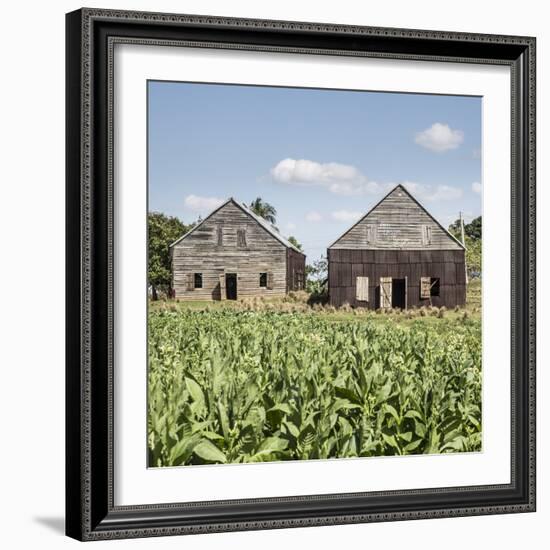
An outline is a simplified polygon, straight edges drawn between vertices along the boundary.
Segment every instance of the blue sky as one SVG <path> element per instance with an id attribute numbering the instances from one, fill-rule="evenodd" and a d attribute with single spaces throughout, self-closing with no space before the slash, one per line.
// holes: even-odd
<path id="1" fill-rule="evenodd" d="M 259 196 L 277 208 L 277 225 L 284 236 L 294 235 L 303 246 L 309 261 L 318 259 L 328 246 L 396 184 L 404 183 L 418 200 L 446 227 L 463 212 L 467 221 L 481 213 L 481 97 L 430 95 L 165 82 L 151 81 L 149 85 L 149 210 L 176 216 L 188 223 L 205 216 L 222 201 L 231 196 L 247 204 Z"/>

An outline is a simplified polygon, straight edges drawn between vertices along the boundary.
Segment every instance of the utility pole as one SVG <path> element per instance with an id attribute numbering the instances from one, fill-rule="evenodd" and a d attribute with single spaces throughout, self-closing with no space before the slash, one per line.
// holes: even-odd
<path id="1" fill-rule="evenodd" d="M 463 218 L 462 213 L 460 210 L 459 215 L 461 231 L 461 238 L 463 246 L 466 248 L 465 241 L 464 222 Z M 465 279 L 467 285 L 468 283 L 468 274 L 466 260 L 466 256 L 465 259 Z"/>

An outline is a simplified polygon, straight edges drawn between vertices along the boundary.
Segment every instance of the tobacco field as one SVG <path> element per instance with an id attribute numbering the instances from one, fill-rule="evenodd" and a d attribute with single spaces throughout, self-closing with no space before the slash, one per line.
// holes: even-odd
<path id="1" fill-rule="evenodd" d="M 149 315 L 148 428 L 149 465 L 153 467 L 203 464 L 460 452 L 481 450 L 481 323 L 479 319 L 439 319 L 429 323 L 418 318 L 405 327 L 389 319 L 383 323 L 361 318 L 336 321 L 314 313 L 259 312 L 224 309 L 202 311 L 183 310 L 152 310 Z"/>

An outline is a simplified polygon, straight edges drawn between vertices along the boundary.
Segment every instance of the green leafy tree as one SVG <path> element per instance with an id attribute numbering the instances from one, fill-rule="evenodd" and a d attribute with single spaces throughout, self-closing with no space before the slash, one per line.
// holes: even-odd
<path id="1" fill-rule="evenodd" d="M 452 235 L 460 241 L 461 241 L 461 232 L 460 219 L 458 219 L 449 225 L 448 230 Z"/>
<path id="2" fill-rule="evenodd" d="M 476 273 L 481 273 L 482 267 L 482 239 L 474 239 L 468 236 L 465 237 L 466 245 L 466 263 L 468 270 L 469 274 Z"/>
<path id="3" fill-rule="evenodd" d="M 469 273 L 481 273 L 482 265 L 482 217 L 480 216 L 464 226 L 466 253 L 466 262 Z M 449 226 L 449 232 L 455 236 L 461 242 L 461 234 L 460 219 L 458 219 Z"/>
<path id="4" fill-rule="evenodd" d="M 263 218 L 269 222 L 274 225 L 276 222 L 276 218 L 277 212 L 274 206 L 264 201 L 258 196 L 255 200 L 250 203 L 250 208 L 254 213 Z"/>
<path id="5" fill-rule="evenodd" d="M 288 239 L 289 242 L 299 250 L 301 251 L 302 250 L 302 246 L 294 236 L 289 236 Z"/>
<path id="6" fill-rule="evenodd" d="M 322 300 L 326 297 L 328 290 L 327 280 L 328 274 L 328 259 L 324 256 L 320 256 L 322 257 L 311 264 L 306 265 L 306 290 L 312 295 L 315 300 L 313 301 Z"/>
<path id="7" fill-rule="evenodd" d="M 328 261 L 325 256 L 321 256 L 321 258 L 315 261 L 311 264 L 306 265 L 306 274 L 309 279 L 322 280 L 326 279 L 328 272 Z"/>
<path id="8" fill-rule="evenodd" d="M 478 239 L 478 240 L 482 238 L 482 219 L 480 215 L 469 223 L 464 225 L 465 236 L 469 237 L 472 239 Z M 461 234 L 460 219 L 456 219 L 449 227 L 448 230 L 459 240 L 461 240 Z"/>
<path id="9" fill-rule="evenodd" d="M 169 245 L 191 229 L 194 224 L 186 225 L 177 218 L 173 217 L 157 212 L 152 212 L 148 214 L 148 281 L 151 286 L 153 300 L 158 299 L 158 291 L 162 289 L 168 291 L 171 286 L 171 276 L 170 253 Z"/>
<path id="10" fill-rule="evenodd" d="M 470 223 L 465 225 L 465 234 L 472 239 L 476 239 L 480 240 L 482 237 L 482 220 L 481 215 L 470 222 Z"/>

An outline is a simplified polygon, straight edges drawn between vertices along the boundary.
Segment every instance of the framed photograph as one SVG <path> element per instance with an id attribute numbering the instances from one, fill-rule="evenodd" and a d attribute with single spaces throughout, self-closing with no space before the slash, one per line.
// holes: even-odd
<path id="1" fill-rule="evenodd" d="M 535 38 L 168 14 L 83 9 L 67 14 L 67 412 L 66 531 L 71 538 L 92 540 L 535 511 Z"/>

